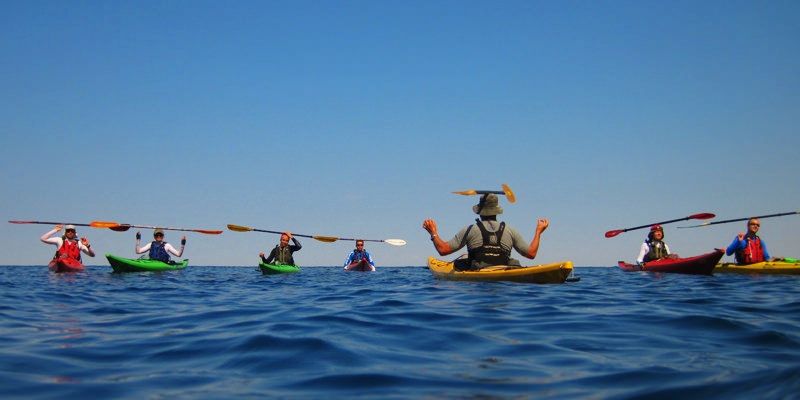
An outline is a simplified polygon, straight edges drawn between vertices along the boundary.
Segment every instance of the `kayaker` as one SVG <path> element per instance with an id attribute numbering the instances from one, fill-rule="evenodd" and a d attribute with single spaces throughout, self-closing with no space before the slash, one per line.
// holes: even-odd
<path id="1" fill-rule="evenodd" d="M 741 265 L 752 264 L 771 260 L 767 248 L 766 243 L 757 234 L 760 228 L 760 221 L 756 218 L 750 218 L 747 223 L 747 233 L 741 232 L 734 238 L 732 243 L 727 247 L 726 252 L 727 256 L 734 255 L 736 264 Z"/>
<path id="2" fill-rule="evenodd" d="M 473 211 L 480 216 L 476 223 L 462 228 L 453 238 L 446 242 L 440 238 L 435 220 L 427 219 L 423 222 L 422 226 L 430 235 L 432 241 L 439 255 L 443 256 L 454 253 L 467 245 L 468 254 L 466 258 L 454 260 L 454 268 L 458 270 L 476 270 L 494 265 L 520 266 L 520 262 L 510 256 L 512 247 L 522 256 L 533 260 L 538 252 L 541 235 L 549 226 L 549 219 L 538 219 L 533 239 L 529 244 L 525 241 L 518 231 L 502 222 L 497 222 L 497 216 L 503 212 L 496 194 L 484 194 L 477 205 L 473 206 Z"/>
<path id="3" fill-rule="evenodd" d="M 344 264 L 344 270 L 375 271 L 375 264 L 369 253 L 364 248 L 364 240 L 356 240 L 356 247 L 349 255 Z"/>
<path id="4" fill-rule="evenodd" d="M 663 240 L 664 236 L 663 226 L 659 225 L 652 225 L 646 239 L 641 246 L 639 255 L 636 262 L 640 264 L 665 258 L 675 258 L 675 255 L 672 255 L 669 248 Z"/>
<path id="5" fill-rule="evenodd" d="M 260 252 L 259 255 L 263 263 L 268 264 L 275 262 L 275 264 L 290 265 L 296 265 L 293 257 L 293 253 L 300 250 L 302 246 L 298 240 L 289 232 L 283 232 L 280 237 L 280 243 L 274 247 L 267 258 L 265 258 L 265 252 Z M 290 246 L 289 244 L 290 239 L 294 243 Z"/>
<path id="6" fill-rule="evenodd" d="M 183 254 L 186 242 L 186 236 L 182 236 L 180 251 L 176 250 L 172 245 L 164 241 L 164 233 L 162 229 L 155 229 L 153 235 L 155 240 L 140 248 L 141 232 L 136 232 L 136 246 L 135 248 L 136 254 L 141 254 L 149 251 L 149 259 L 161 261 L 169 264 L 171 261 L 169 254 L 179 257 Z"/>
<path id="7" fill-rule="evenodd" d="M 64 228 L 62 225 L 56 225 L 53 229 L 41 236 L 40 240 L 47 244 L 55 245 L 57 249 L 53 260 L 67 258 L 81 262 L 81 251 L 91 257 L 95 256 L 88 239 L 83 237 L 78 240 L 75 225 L 67 225 Z M 61 230 L 62 226 L 65 230 L 63 237 L 50 237 Z"/>

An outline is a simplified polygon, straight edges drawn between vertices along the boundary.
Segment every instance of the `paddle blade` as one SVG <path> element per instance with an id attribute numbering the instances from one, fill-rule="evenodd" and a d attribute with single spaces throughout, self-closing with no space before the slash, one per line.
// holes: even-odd
<path id="1" fill-rule="evenodd" d="M 116 222 L 104 221 L 92 221 L 89 225 L 90 227 L 97 228 L 108 228 L 117 227 L 122 225 Z"/>
<path id="2" fill-rule="evenodd" d="M 475 195 L 478 193 L 474 190 L 467 190 L 463 191 L 459 191 L 451 192 L 455 194 L 470 196 L 468 195 Z"/>
<path id="3" fill-rule="evenodd" d="M 712 213 L 697 213 L 699 214 L 695 214 L 688 217 L 690 219 L 697 219 L 702 220 L 714 218 L 716 215 Z"/>
<path id="4" fill-rule="evenodd" d="M 624 232 L 623 230 L 612 230 L 605 233 L 605 237 L 608 238 L 614 237 Z"/>
<path id="5" fill-rule="evenodd" d="M 127 224 L 124 224 L 120 225 L 108 227 L 111 230 L 119 232 L 123 232 L 129 230 L 131 226 Z"/>
<path id="6" fill-rule="evenodd" d="M 322 236 L 313 236 L 313 239 L 323 242 L 330 243 L 335 242 L 340 239 L 338 237 Z"/>
<path id="7" fill-rule="evenodd" d="M 406 245 L 406 241 L 401 239 L 387 239 L 383 241 L 386 243 L 395 246 L 402 246 Z"/>
<path id="8" fill-rule="evenodd" d="M 222 232 L 224 231 L 218 230 L 209 230 L 197 229 L 193 229 L 192 231 L 205 234 L 216 235 L 224 233 Z"/>
<path id="9" fill-rule="evenodd" d="M 501 186 L 505 195 L 510 203 L 515 203 L 516 199 L 514 192 L 511 189 L 507 184 L 502 184 Z"/>
<path id="10" fill-rule="evenodd" d="M 9 223 L 16 224 L 32 224 L 37 222 L 35 221 L 24 221 L 10 220 Z"/>
<path id="11" fill-rule="evenodd" d="M 254 229 L 253 228 L 231 224 L 228 224 L 227 227 L 230 230 L 240 232 L 246 232 L 251 231 Z"/>

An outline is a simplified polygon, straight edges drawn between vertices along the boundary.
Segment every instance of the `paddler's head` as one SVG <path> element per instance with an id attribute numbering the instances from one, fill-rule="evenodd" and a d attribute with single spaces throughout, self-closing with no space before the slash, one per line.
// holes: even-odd
<path id="1" fill-rule="evenodd" d="M 651 226 L 649 234 L 648 233 L 648 238 L 651 240 L 663 240 L 664 236 L 663 226 L 657 224 L 652 226 Z"/>
<path id="2" fill-rule="evenodd" d="M 473 206 L 473 211 L 482 217 L 490 217 L 498 215 L 503 213 L 503 209 L 499 205 L 499 200 L 497 195 L 492 193 L 482 195 L 477 205 Z"/>
<path id="3" fill-rule="evenodd" d="M 65 238 L 70 239 L 74 239 L 77 235 L 76 231 L 76 227 L 73 225 L 66 225 L 65 228 Z"/>
<path id="4" fill-rule="evenodd" d="M 758 231 L 760 228 L 760 221 L 756 218 L 750 218 L 747 223 L 747 227 L 748 233 L 755 235 Z"/>
<path id="5" fill-rule="evenodd" d="M 281 247 L 285 247 L 288 245 L 290 238 L 289 240 L 289 235 L 286 233 L 282 233 L 280 237 L 280 245 Z"/>
<path id="6" fill-rule="evenodd" d="M 364 249 L 364 241 L 362 240 L 356 240 L 356 250 L 361 251 L 365 250 Z"/>
<path id="7" fill-rule="evenodd" d="M 161 229 L 159 228 L 154 230 L 154 234 L 153 235 L 155 240 L 159 242 L 163 241 L 164 237 L 164 231 Z"/>

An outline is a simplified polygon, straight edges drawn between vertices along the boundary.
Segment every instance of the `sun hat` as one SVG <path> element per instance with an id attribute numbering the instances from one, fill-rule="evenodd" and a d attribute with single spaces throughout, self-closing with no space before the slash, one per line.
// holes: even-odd
<path id="1" fill-rule="evenodd" d="M 491 216 L 501 214 L 503 213 L 503 209 L 499 205 L 499 200 L 497 195 L 489 193 L 482 196 L 481 199 L 477 205 L 473 206 L 473 211 L 477 214 L 484 216 Z"/>

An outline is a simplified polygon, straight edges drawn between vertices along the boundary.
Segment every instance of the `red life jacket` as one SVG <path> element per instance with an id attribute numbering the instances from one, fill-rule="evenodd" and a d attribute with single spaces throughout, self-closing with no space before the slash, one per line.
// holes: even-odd
<path id="1" fill-rule="evenodd" d="M 764 261 L 764 256 L 763 249 L 760 238 L 758 236 L 746 237 L 747 244 L 745 248 L 741 253 L 741 257 L 740 259 L 743 264 L 750 264 L 762 262 Z"/>
<path id="2" fill-rule="evenodd" d="M 76 260 L 80 262 L 81 260 L 80 249 L 77 241 L 72 241 L 64 238 L 62 246 L 56 251 L 54 259 L 62 259 L 66 258 Z"/>

